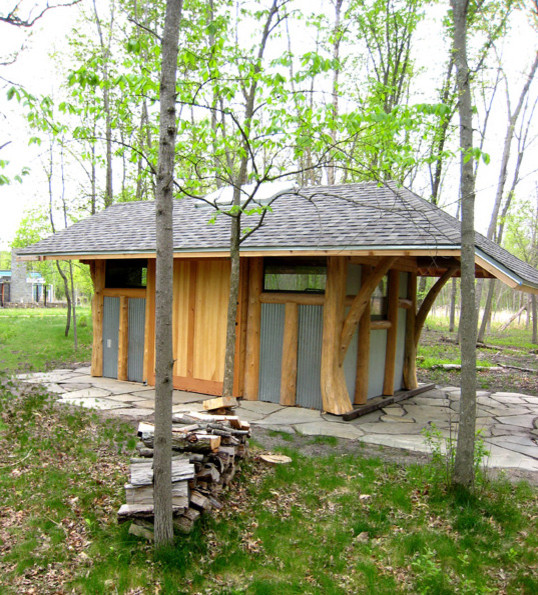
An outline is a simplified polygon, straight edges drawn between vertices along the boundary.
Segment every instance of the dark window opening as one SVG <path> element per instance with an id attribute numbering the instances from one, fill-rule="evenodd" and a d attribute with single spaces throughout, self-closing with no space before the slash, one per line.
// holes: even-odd
<path id="1" fill-rule="evenodd" d="M 109 260 L 106 262 L 105 283 L 105 288 L 145 288 L 147 283 L 147 259 L 128 259 L 126 260 Z"/>
<path id="2" fill-rule="evenodd" d="M 370 305 L 371 319 L 376 320 L 384 320 L 387 318 L 388 310 L 388 278 L 386 275 L 377 286 L 371 296 Z"/>
<path id="3" fill-rule="evenodd" d="M 323 294 L 325 291 L 327 275 L 327 268 L 325 259 L 295 259 L 267 258 L 264 262 L 264 291 L 276 292 L 318 293 Z"/>

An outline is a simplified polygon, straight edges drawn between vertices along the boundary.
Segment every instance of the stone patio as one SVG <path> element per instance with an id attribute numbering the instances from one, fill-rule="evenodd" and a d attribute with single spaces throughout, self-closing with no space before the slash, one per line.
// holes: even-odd
<path id="1" fill-rule="evenodd" d="M 434 389 L 349 422 L 343 422 L 340 417 L 318 411 L 295 407 L 288 407 L 266 402 L 242 401 L 235 411 L 240 418 L 250 421 L 252 425 L 283 432 L 306 435 L 333 436 L 345 439 L 421 452 L 430 452 L 422 430 L 435 424 L 444 437 L 456 437 L 460 393 L 458 388 Z M 515 393 L 479 391 L 478 396 L 477 424 L 490 455 L 486 464 L 492 468 L 509 468 L 538 473 L 538 397 Z M 90 368 L 84 367 L 73 370 L 55 370 L 47 373 L 22 375 L 18 378 L 26 382 L 43 384 L 50 392 L 57 394 L 60 403 L 108 411 L 115 415 L 144 420 L 151 418 L 154 412 L 154 388 L 137 383 L 104 378 L 90 377 Z M 173 394 L 173 412 L 203 410 L 202 401 L 209 397 L 205 395 L 176 390 Z"/>

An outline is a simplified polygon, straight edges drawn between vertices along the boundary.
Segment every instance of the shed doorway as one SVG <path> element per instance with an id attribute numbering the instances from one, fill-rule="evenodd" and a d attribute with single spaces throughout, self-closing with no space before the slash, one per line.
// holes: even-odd
<path id="1" fill-rule="evenodd" d="M 146 302 L 145 298 L 136 298 L 104 296 L 103 301 L 103 331 L 102 335 L 103 351 L 103 377 L 139 382 L 143 382 L 143 368 L 145 329 L 145 318 Z"/>

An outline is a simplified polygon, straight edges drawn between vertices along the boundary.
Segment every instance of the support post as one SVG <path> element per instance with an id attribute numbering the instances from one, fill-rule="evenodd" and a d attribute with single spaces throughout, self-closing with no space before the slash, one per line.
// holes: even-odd
<path id="1" fill-rule="evenodd" d="M 404 389 L 411 390 L 415 389 L 418 385 L 416 374 L 416 361 L 417 347 L 415 341 L 415 322 L 416 318 L 417 290 L 417 276 L 416 272 L 410 272 L 408 282 L 408 297 L 411 301 L 411 307 L 407 309 L 406 314 L 405 354 L 404 358 L 403 377 Z"/>
<path id="2" fill-rule="evenodd" d="M 103 324 L 103 291 L 105 287 L 105 272 L 106 260 L 95 260 L 90 265 L 90 271 L 94 287 L 94 295 L 92 299 L 93 344 L 92 352 L 91 375 L 97 377 L 102 376 L 103 370 L 103 346 L 102 342 Z"/>
<path id="3" fill-rule="evenodd" d="M 371 319 L 370 303 L 368 303 L 365 308 L 359 323 L 358 338 L 358 348 L 354 403 L 358 405 L 362 405 L 366 403 L 368 394 L 370 347 Z"/>
<path id="4" fill-rule="evenodd" d="M 286 406 L 294 406 L 296 402 L 297 364 L 298 342 L 298 304 L 294 303 L 286 303 L 285 310 L 284 328 L 280 395 L 280 404 Z"/>
<path id="5" fill-rule="evenodd" d="M 384 380 L 383 391 L 383 395 L 391 397 L 394 393 L 394 385 L 395 365 L 397 341 L 398 323 L 399 271 L 393 269 L 389 271 L 388 288 L 388 307 L 387 318 L 391 325 L 387 331 L 387 337 Z"/>
<path id="6" fill-rule="evenodd" d="M 324 411 L 339 415 L 350 412 L 352 407 L 345 380 L 343 367 L 339 361 L 339 356 L 344 315 L 346 287 L 347 260 L 343 257 L 334 256 L 327 259 L 327 278 L 323 319 L 322 351 L 321 362 L 321 389 Z"/>
<path id="7" fill-rule="evenodd" d="M 258 400 L 260 345 L 261 307 L 260 297 L 263 287 L 263 258 L 253 258 L 250 261 L 249 276 L 248 316 L 247 329 L 244 398 L 247 400 Z"/>

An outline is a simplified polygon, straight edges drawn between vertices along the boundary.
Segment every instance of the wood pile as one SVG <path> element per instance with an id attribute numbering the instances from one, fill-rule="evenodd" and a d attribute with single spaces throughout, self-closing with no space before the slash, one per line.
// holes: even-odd
<path id="1" fill-rule="evenodd" d="M 215 415 L 207 413 L 190 412 L 174 415 L 172 427 L 172 483 L 174 527 L 181 532 L 189 533 L 202 513 L 223 507 L 218 498 L 233 479 L 239 462 L 248 455 L 248 438 L 250 434 L 250 424 L 233 415 Z M 126 504 L 122 505 L 118 512 L 118 522 L 133 521 L 130 532 L 152 540 L 153 520 L 153 462 L 154 428 L 153 424 L 141 422 L 137 428 L 140 441 L 137 446 L 138 457 L 131 459 L 129 483 L 125 485 Z"/>

